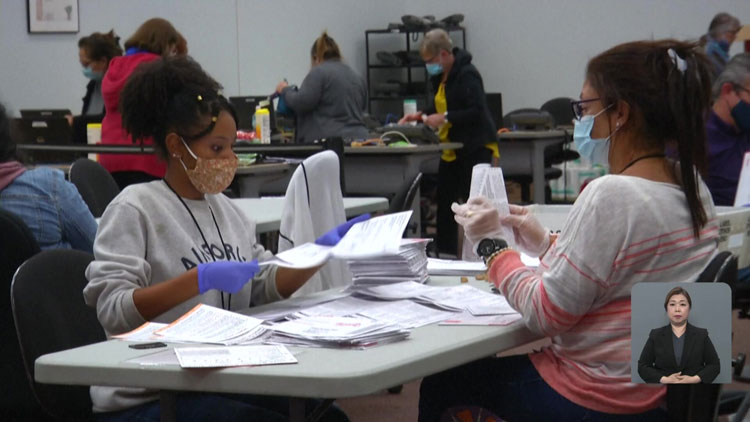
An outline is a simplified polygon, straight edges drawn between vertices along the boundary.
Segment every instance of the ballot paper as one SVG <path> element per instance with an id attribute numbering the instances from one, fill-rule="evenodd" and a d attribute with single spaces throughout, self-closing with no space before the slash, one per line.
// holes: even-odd
<path id="1" fill-rule="evenodd" d="M 265 334 L 267 330 L 260 325 L 264 322 L 259 319 L 203 304 L 199 304 L 172 323 L 165 327 L 155 331 L 156 336 L 163 341 L 180 342 L 210 343 L 228 345 L 248 343 Z"/>
<path id="2" fill-rule="evenodd" d="M 474 261 L 452 260 L 433 258 L 428 258 L 427 271 L 429 275 L 449 275 L 467 276 L 481 274 L 487 271 L 486 265 L 481 261 Z M 521 253 L 520 256 L 523 264 L 530 267 L 538 267 L 540 262 L 539 258 L 535 258 L 525 254 Z"/>
<path id="3" fill-rule="evenodd" d="M 327 302 L 302 309 L 293 315 L 294 317 L 315 316 L 342 316 L 353 315 L 364 310 L 388 305 L 391 302 L 373 301 L 348 296 L 336 300 Z"/>
<path id="4" fill-rule="evenodd" d="M 132 331 L 117 335 L 111 337 L 114 338 L 129 341 L 142 341 L 153 340 L 157 338 L 154 332 L 165 327 L 169 324 L 164 323 L 146 322 Z"/>
<path id="5" fill-rule="evenodd" d="M 134 358 L 126 360 L 125 362 L 135 364 L 142 366 L 171 366 L 169 365 L 177 366 L 179 363 L 173 349 L 169 348 L 169 349 L 159 351 L 138 356 Z"/>
<path id="6" fill-rule="evenodd" d="M 222 367 L 290 364 L 299 362 L 287 348 L 281 345 L 252 345 L 247 346 L 201 347 L 187 347 L 175 348 L 174 351 L 182 368 L 209 368 Z"/>
<path id="7" fill-rule="evenodd" d="M 520 314 L 499 315 L 475 316 L 467 312 L 458 314 L 454 314 L 454 316 L 439 323 L 439 325 L 444 326 L 469 325 L 472 326 L 504 326 L 509 325 L 521 319 L 522 318 Z"/>
<path id="8" fill-rule="evenodd" d="M 389 253 L 374 257 L 369 257 L 362 259 L 349 259 L 347 263 L 352 274 L 352 281 L 353 285 L 374 284 L 389 284 L 407 281 L 412 281 L 423 283 L 428 280 L 426 246 L 432 239 L 401 239 L 400 247 L 396 253 Z"/>
<path id="9" fill-rule="evenodd" d="M 446 310 L 455 312 L 468 311 L 473 308 L 476 313 L 482 315 L 494 314 L 492 315 L 513 314 L 517 313 L 510 306 L 504 297 L 493 293 L 485 292 L 470 285 L 465 284 L 447 287 L 428 286 L 413 282 L 405 282 L 388 285 L 368 286 L 352 286 L 350 289 L 354 295 L 377 298 L 383 300 L 393 300 L 410 299 L 418 303 L 434 306 Z"/>
<path id="10" fill-rule="evenodd" d="M 417 298 L 427 292 L 442 289 L 444 287 L 432 286 L 426 285 L 412 281 L 398 283 L 381 285 L 363 286 L 353 286 L 348 289 L 352 294 L 376 298 L 383 300 L 396 300 Z"/>
<path id="11" fill-rule="evenodd" d="M 517 312 L 512 309 L 503 296 L 483 291 L 469 285 L 464 284 L 462 285 L 447 287 L 441 289 L 423 293 L 417 300 L 425 302 L 444 309 L 458 311 L 469 310 L 472 306 L 476 307 L 477 311 L 487 315 L 486 308 L 495 309 L 496 314 L 511 314 Z"/>
<path id="12" fill-rule="evenodd" d="M 280 253 L 270 260 L 260 263 L 261 266 L 274 264 L 282 267 L 295 268 L 312 268 L 323 264 L 331 258 L 346 259 L 358 259 L 398 253 L 402 236 L 411 216 L 412 210 L 380 216 L 354 224 L 336 246 L 326 246 L 313 243 L 307 243 Z"/>
<path id="13" fill-rule="evenodd" d="M 486 267 L 483 261 L 471 261 L 453 260 L 433 258 L 428 258 L 427 272 L 431 275 L 476 275 L 486 272 Z"/>
<path id="14" fill-rule="evenodd" d="M 315 295 L 307 297 L 299 297 L 273 303 L 271 306 L 266 306 L 260 310 L 251 307 L 246 313 L 256 318 L 271 322 L 274 321 L 280 321 L 301 310 L 320 304 L 349 296 L 351 293 L 347 291 L 333 292 L 335 291 L 327 291 L 325 295 Z"/>
<path id="15" fill-rule="evenodd" d="M 387 302 L 376 307 L 372 307 L 364 309 L 358 312 L 358 315 L 364 316 L 377 321 L 386 322 L 390 324 L 397 325 L 405 329 L 416 328 L 445 320 L 454 316 L 453 312 L 431 308 L 408 300 L 401 300 L 399 301 Z"/>
<path id="16" fill-rule="evenodd" d="M 396 325 L 372 320 L 366 317 L 350 316 L 341 317 L 319 316 L 313 316 L 291 320 L 276 324 L 271 327 L 275 334 L 269 341 L 303 346 L 328 347 L 365 347 L 400 340 L 407 337 L 409 332 Z"/>

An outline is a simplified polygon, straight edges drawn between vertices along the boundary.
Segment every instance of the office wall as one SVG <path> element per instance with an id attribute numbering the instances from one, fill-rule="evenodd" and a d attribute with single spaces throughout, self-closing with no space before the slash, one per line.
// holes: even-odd
<path id="1" fill-rule="evenodd" d="M 467 44 L 484 79 L 487 92 L 502 91 L 505 110 L 538 105 L 555 96 L 577 97 L 586 61 L 597 53 L 617 43 L 635 39 L 672 36 L 682 38 L 697 37 L 704 32 L 711 17 L 718 11 L 728 11 L 750 23 L 750 2 L 743 0 L 662 0 L 601 0 L 474 0 L 461 3 L 447 0 L 374 1 L 360 0 L 212 0 L 79 0 L 80 30 L 78 34 L 28 34 L 26 27 L 26 0 L 0 0 L 0 100 L 12 109 L 48 107 L 80 109 L 85 83 L 77 58 L 77 39 L 84 35 L 113 28 L 124 40 L 146 19 L 157 15 L 169 19 L 187 38 L 191 54 L 223 85 L 227 95 L 270 93 L 282 77 L 299 84 L 309 68 L 309 49 L 315 37 L 325 28 L 339 43 L 345 58 L 361 75 L 365 73 L 364 30 L 384 27 L 404 14 L 433 14 L 439 18 L 459 11 L 466 16 Z"/>
<path id="2" fill-rule="evenodd" d="M 750 23 L 750 2 L 746 0 L 630 0 L 626 1 L 616 0 L 472 0 L 461 3 L 467 30 L 467 45 L 474 57 L 474 63 L 483 75 L 486 92 L 502 92 L 504 112 L 523 107 L 540 107 L 546 100 L 560 96 L 578 98 L 587 61 L 599 53 L 616 44 L 633 40 L 669 37 L 696 39 L 706 32 L 711 18 L 718 12 L 724 11 L 734 14 L 743 22 Z M 455 2 L 439 2 L 428 0 L 409 0 L 404 13 L 421 14 L 429 13 L 441 18 L 458 10 Z M 740 43 L 735 43 L 732 53 L 741 51 Z"/>

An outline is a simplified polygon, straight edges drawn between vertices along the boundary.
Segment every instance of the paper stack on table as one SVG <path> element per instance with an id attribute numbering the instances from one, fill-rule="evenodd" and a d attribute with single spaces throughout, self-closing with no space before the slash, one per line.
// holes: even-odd
<path id="1" fill-rule="evenodd" d="M 313 316 L 291 320 L 276 324 L 271 327 L 274 332 L 273 336 L 268 339 L 268 343 L 277 343 L 291 345 L 343 348 L 364 348 L 406 339 L 410 332 L 398 326 L 384 322 L 375 321 L 365 317 L 349 316 L 344 317 L 326 316 Z"/>
<path id="2" fill-rule="evenodd" d="M 188 343 L 205 343 L 231 345 L 245 344 L 256 342 L 267 333 L 267 329 L 260 325 L 264 322 L 259 319 L 222 309 L 203 304 L 199 304 L 171 324 L 154 332 L 155 337 L 162 341 Z"/>
<path id="3" fill-rule="evenodd" d="M 415 282 L 403 282 L 389 285 L 365 286 L 353 286 L 351 290 L 353 295 L 369 297 L 385 300 L 395 300 L 410 299 L 416 302 L 437 307 L 441 309 L 457 312 L 468 311 L 475 315 L 498 315 L 513 314 L 517 312 L 511 308 L 504 296 L 482 291 L 470 285 L 460 285 L 448 287 L 439 287 L 423 285 Z"/>
<path id="4" fill-rule="evenodd" d="M 402 239 L 397 253 L 390 253 L 362 259 L 352 259 L 347 261 L 349 268 L 352 273 L 354 285 L 388 284 L 406 281 L 412 281 L 423 283 L 428 280 L 426 247 L 431 239 Z"/>

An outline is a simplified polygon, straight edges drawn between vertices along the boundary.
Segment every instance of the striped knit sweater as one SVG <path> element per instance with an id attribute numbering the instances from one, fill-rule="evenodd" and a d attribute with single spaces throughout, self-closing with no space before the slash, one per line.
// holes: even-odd
<path id="1" fill-rule="evenodd" d="M 700 181 L 701 199 L 709 221 L 701 230 L 699 239 L 694 237 L 687 201 L 680 187 L 636 177 L 611 175 L 599 178 L 586 187 L 572 208 L 562 232 L 543 258 L 538 269 L 525 268 L 516 252 L 504 253 L 492 262 L 490 277 L 515 309 L 521 313 L 527 326 L 532 330 L 552 338 L 552 345 L 529 357 L 545 381 L 560 394 L 575 403 L 600 412 L 623 414 L 639 413 L 660 406 L 665 393 L 664 387 L 630 383 L 631 342 L 630 293 L 635 282 L 693 282 L 717 251 L 718 230 L 714 207 L 707 187 Z"/>

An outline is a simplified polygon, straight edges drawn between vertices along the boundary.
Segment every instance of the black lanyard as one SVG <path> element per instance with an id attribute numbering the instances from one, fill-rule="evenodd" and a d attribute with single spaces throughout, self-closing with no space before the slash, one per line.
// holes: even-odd
<path id="1" fill-rule="evenodd" d="M 214 262 L 216 262 L 216 257 L 213 252 L 211 245 L 208 242 L 203 232 L 194 215 L 183 199 L 169 184 L 165 179 L 162 179 L 167 186 L 177 197 L 191 217 L 205 244 L 208 248 L 210 254 Z M 221 246 L 224 251 L 225 257 L 226 255 L 225 244 L 214 214 L 210 205 L 207 203 L 210 212 L 221 242 Z M 224 295 L 221 291 L 221 299 L 222 309 L 230 309 L 231 311 L 231 294 L 229 294 L 228 303 L 229 307 L 225 308 L 224 301 Z"/>

